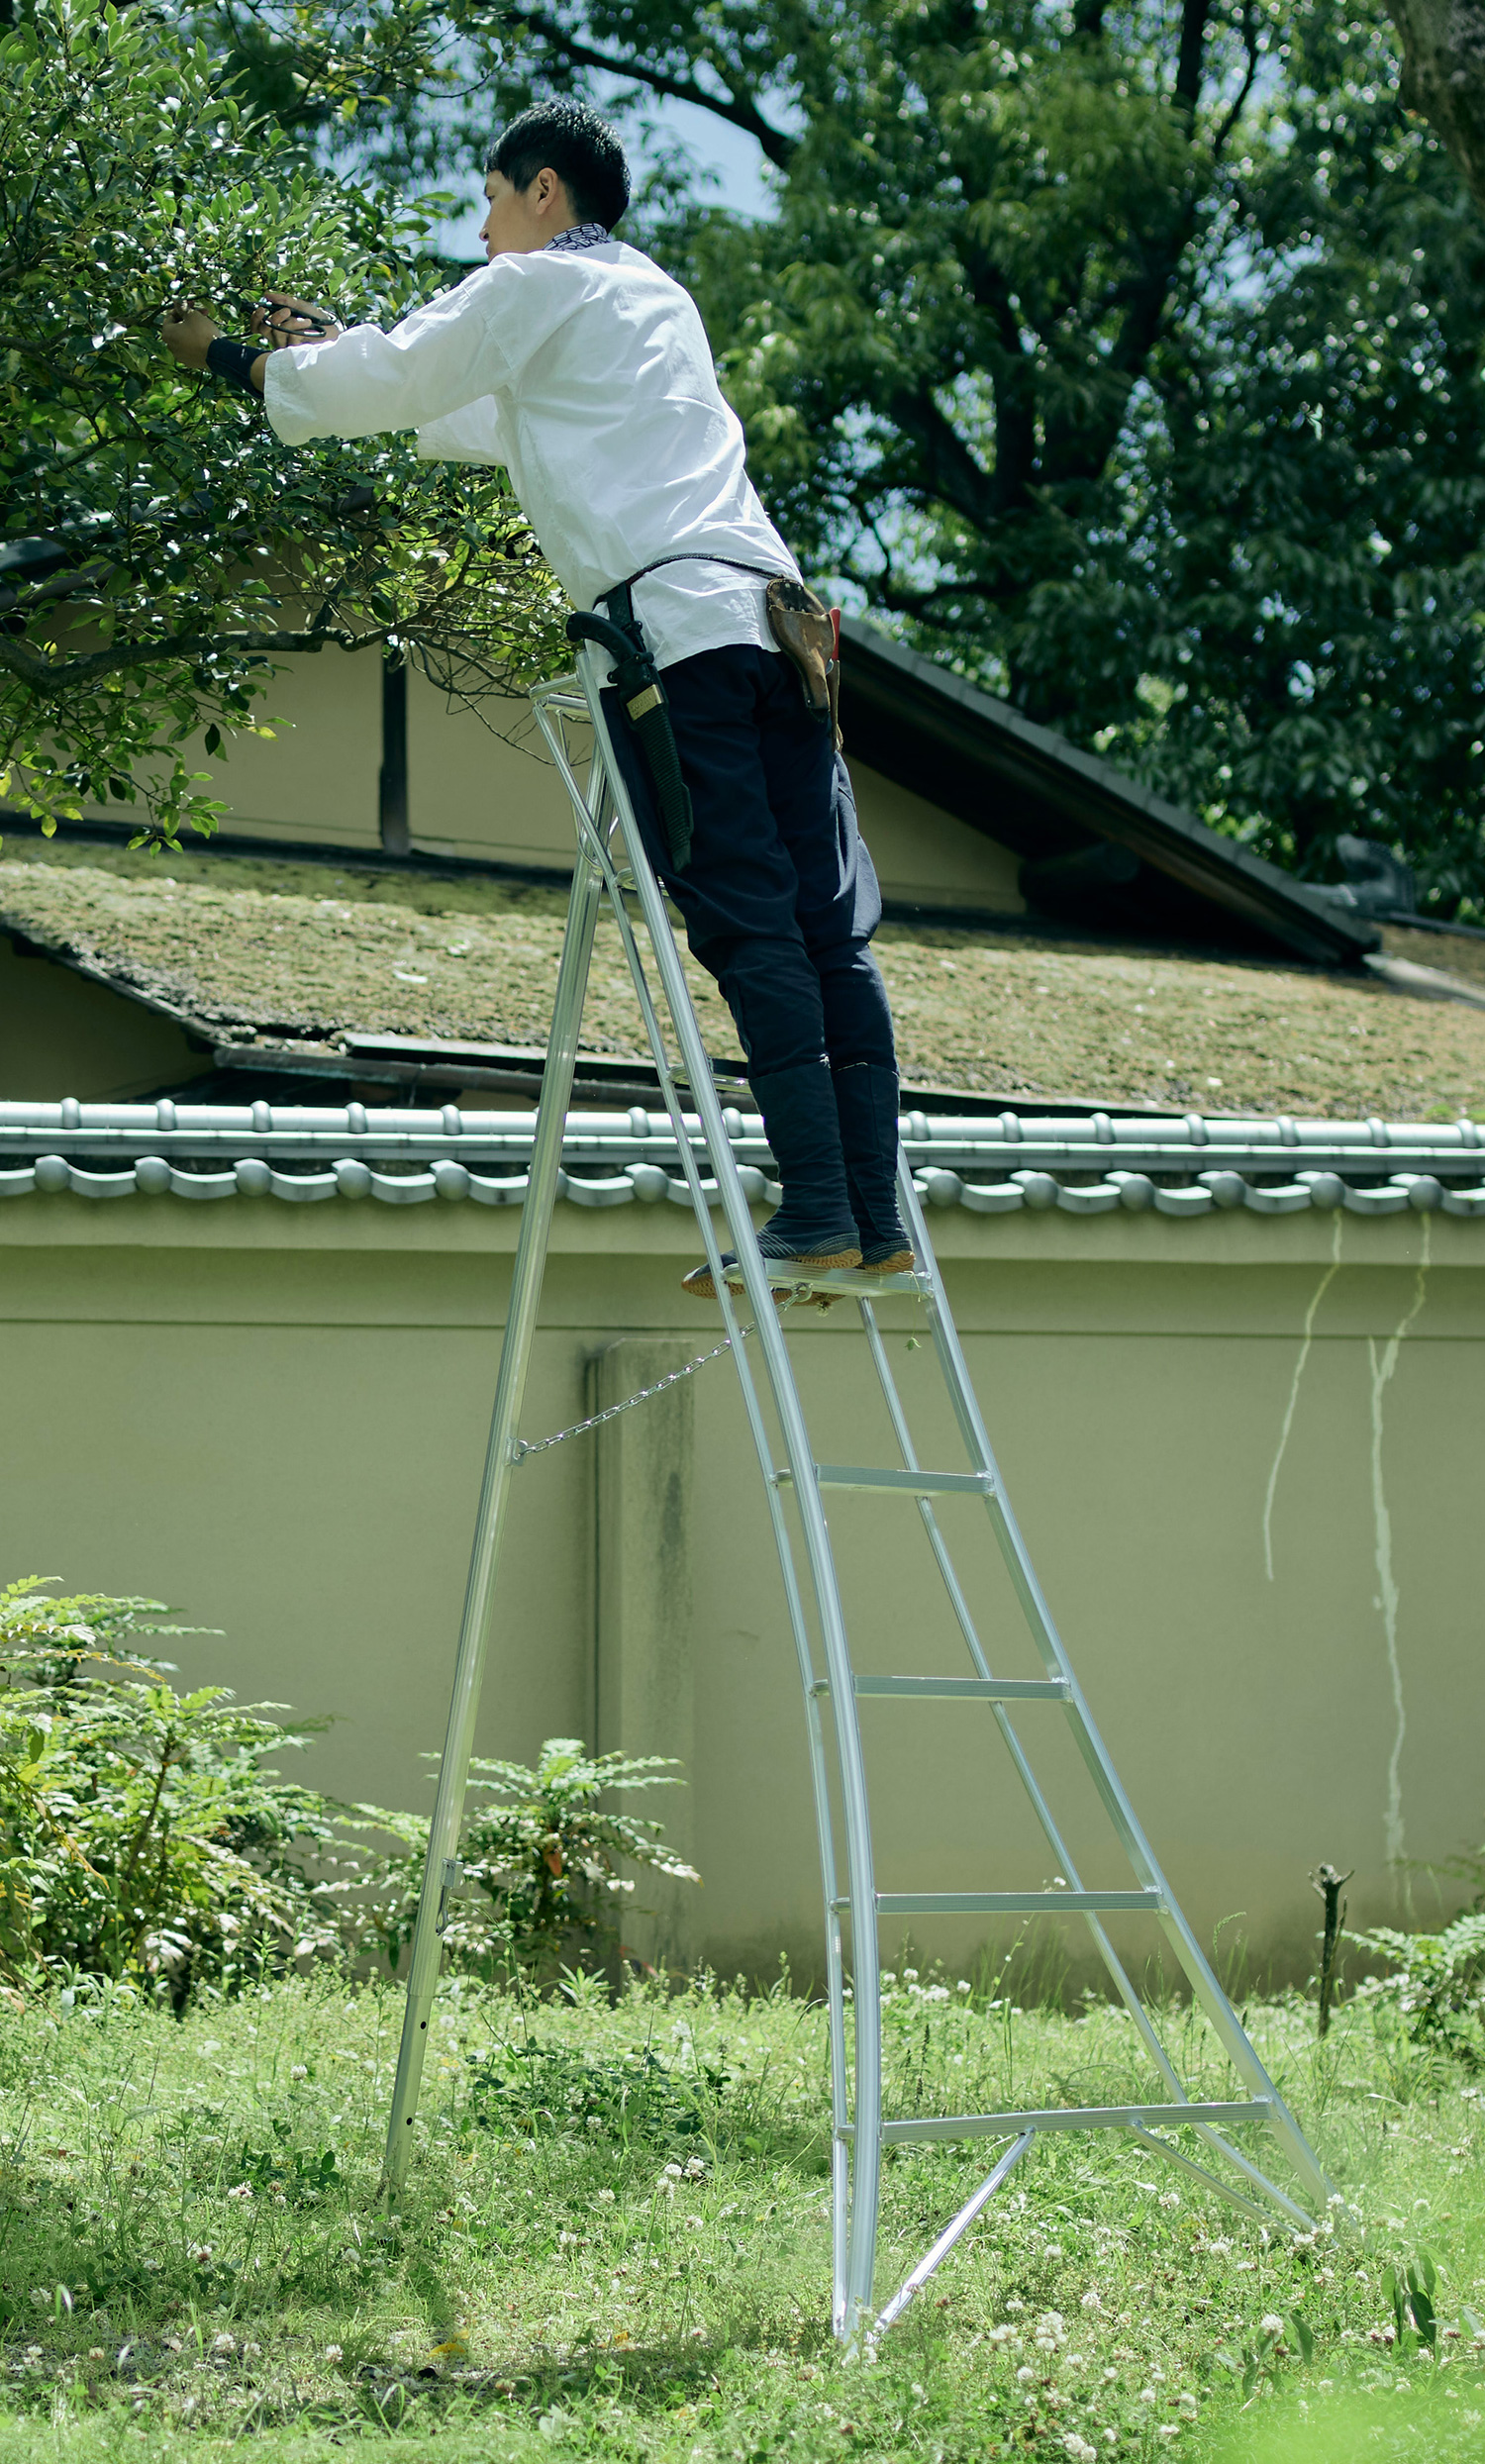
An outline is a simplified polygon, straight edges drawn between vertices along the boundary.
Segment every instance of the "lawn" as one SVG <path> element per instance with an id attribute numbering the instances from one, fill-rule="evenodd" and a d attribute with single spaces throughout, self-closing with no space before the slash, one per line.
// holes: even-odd
<path id="1" fill-rule="evenodd" d="M 1039 2148 L 869 2362 L 844 2363 L 830 2337 L 823 2015 L 789 1993 L 636 1986 L 615 2005 L 596 1982 L 553 2002 L 450 1984 L 439 2004 L 416 2163 L 393 2214 L 374 2196 L 401 2005 L 396 1993 L 324 1979 L 287 1983 L 176 2019 L 118 1999 L 7 2010 L 0 2020 L 3 2197 L 0 2456 L 223 2458 L 245 2436 L 301 2464 L 359 2440 L 416 2459 L 614 2458 L 629 2464 L 909 2456 L 949 2464 L 1002 2456 L 1269 2459 L 1485 2455 L 1485 2202 L 1480 2191 L 1481 2098 L 1466 2073 L 1378 2030 L 1367 2005 L 1344 2005 L 1324 2047 L 1299 1998 L 1251 2007 L 1251 2030 L 1363 2226 L 1350 2229 L 1336 2206 L 1304 2237 L 1246 2221 L 1128 2141 L 1053 2139 Z M 885 2020 L 896 2110 L 1147 2094 L 1129 2020 L 1099 2003 L 1071 2015 L 1017 2009 L 959 1984 L 906 1973 L 891 1980 Z M 882 2292 L 888 2291 L 988 2164 L 972 2146 L 895 2150 L 886 2168 Z M 1438 2269 L 1439 2355 L 1394 2342 L 1382 2273 L 1429 2252 Z M 1188 2077 L 1224 2094 L 1224 2063 L 1200 2022 L 1167 2014 Z"/>

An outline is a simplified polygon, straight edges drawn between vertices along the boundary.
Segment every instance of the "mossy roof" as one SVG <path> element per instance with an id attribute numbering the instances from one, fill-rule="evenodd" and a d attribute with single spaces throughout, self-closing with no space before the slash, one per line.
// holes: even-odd
<path id="1" fill-rule="evenodd" d="M 1485 1114 L 1485 1009 L 1402 997 L 1364 978 L 1260 961 L 940 926 L 884 925 L 875 944 L 897 1020 L 903 1074 L 908 1082 L 1023 1101 L 1065 1097 L 1175 1110 L 1407 1121 Z M 344 867 L 201 850 L 161 858 L 80 840 L 46 843 L 10 838 L 0 859 L 0 926 L 86 966 L 224 1042 L 333 1048 L 347 1032 L 528 1047 L 544 1042 L 565 902 L 555 889 L 380 869 L 348 858 Z M 639 1018 L 612 922 L 600 927 L 582 1042 L 593 1053 L 644 1057 Z M 1485 943 L 1388 932 L 1397 954 L 1485 978 Z M 736 1033 L 710 979 L 688 967 L 709 1046 L 719 1057 L 737 1052 Z"/>

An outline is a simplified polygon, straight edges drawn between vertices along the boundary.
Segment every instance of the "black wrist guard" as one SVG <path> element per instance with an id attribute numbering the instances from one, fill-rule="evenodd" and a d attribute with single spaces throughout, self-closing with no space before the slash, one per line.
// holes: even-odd
<path id="1" fill-rule="evenodd" d="M 206 368 L 214 375 L 236 386 L 255 399 L 261 399 L 258 389 L 252 382 L 250 371 L 257 358 L 262 354 L 261 347 L 218 336 L 209 345 L 206 356 Z"/>

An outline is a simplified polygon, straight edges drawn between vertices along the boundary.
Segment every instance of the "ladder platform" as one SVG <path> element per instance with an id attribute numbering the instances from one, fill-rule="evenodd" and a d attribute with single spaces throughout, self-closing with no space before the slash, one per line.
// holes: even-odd
<path id="1" fill-rule="evenodd" d="M 852 1678 L 855 1696 L 998 1702 L 1043 1701 L 1065 1703 L 1071 1699 L 1071 1683 L 1067 1678 L 986 1680 L 932 1676 L 856 1675 Z M 832 1687 L 829 1677 L 819 1677 L 813 1688 L 817 1694 L 828 1695 Z"/>
<path id="2" fill-rule="evenodd" d="M 1065 1912 L 1088 1914 L 1165 1914 L 1165 1895 L 1157 1889 L 1091 1891 L 1070 1889 L 1033 1892 L 875 1894 L 875 1912 L 884 1918 L 911 1915 L 1036 1915 Z M 850 1910 L 849 1898 L 836 1898 L 830 1905 L 842 1913 Z"/>
<path id="3" fill-rule="evenodd" d="M 940 1495 L 961 1495 L 989 1499 L 995 1492 L 994 1476 L 989 1472 L 940 1473 L 898 1468 L 847 1465 L 818 1464 L 814 1466 L 816 1482 L 822 1488 L 901 1494 L 920 1498 Z M 788 1466 L 775 1470 L 774 1481 L 781 1486 L 793 1485 L 793 1472 Z"/>
<path id="4" fill-rule="evenodd" d="M 1220 2125 L 1243 2122 L 1271 2123 L 1274 2107 L 1271 2098 L 1233 2102 L 1160 2104 L 1126 2107 L 1051 2109 L 984 2115 L 927 2117 L 883 2121 L 880 2134 L 884 2143 L 1017 2135 L 1029 2130 L 1171 2127 L 1194 2124 Z M 853 2135 L 853 2125 L 846 2123 L 838 2134 L 847 2138 Z"/>
<path id="5" fill-rule="evenodd" d="M 913 1272 L 882 1274 L 860 1269 L 838 1268 L 809 1274 L 796 1265 L 790 1266 L 763 1259 L 766 1278 L 776 1290 L 798 1294 L 819 1293 L 851 1295 L 862 1298 L 901 1296 L 925 1300 L 933 1297 L 929 1277 Z"/>

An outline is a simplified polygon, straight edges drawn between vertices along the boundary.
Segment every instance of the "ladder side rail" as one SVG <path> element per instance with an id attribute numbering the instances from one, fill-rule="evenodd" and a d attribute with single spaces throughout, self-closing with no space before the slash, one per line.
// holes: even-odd
<path id="1" fill-rule="evenodd" d="M 838 1869 L 827 1761 L 808 1626 L 779 1487 L 773 1478 L 774 1455 L 714 1236 L 706 1241 L 720 1303 L 730 1331 L 746 1418 L 762 1477 L 806 1708 L 807 1741 L 826 1915 L 826 1955 L 833 2130 L 832 2146 L 833 2319 L 839 2335 L 844 2319 L 849 2195 L 848 2147 L 844 2133 L 851 2115 L 844 2055 L 843 1931 L 838 1906 Z M 601 831 L 588 831 L 587 841 L 602 871 L 699 1225 L 710 1234 L 711 1219 L 643 958 L 623 897 L 612 850 Z"/>
<path id="2" fill-rule="evenodd" d="M 1301 2179 L 1316 2197 L 1328 2197 L 1331 2186 L 1226 1996 L 1183 1911 L 1177 1905 L 1095 1725 L 1032 1563 L 983 1424 L 910 1169 L 900 1153 L 898 1183 L 915 1243 L 921 1239 L 933 1289 L 929 1310 L 936 1347 L 973 1463 L 992 1474 L 993 1492 L 985 1501 L 1002 1553 L 1044 1665 L 1069 1681 L 1066 1711 L 1083 1761 L 1136 1873 L 1145 1885 L 1159 1890 L 1164 1905 L 1160 1922 L 1193 1991 L 1237 2073 L 1255 2091 L 1273 2100 L 1272 2128 Z"/>
<path id="3" fill-rule="evenodd" d="M 447 1864 L 455 1855 L 492 1619 L 494 1589 L 512 1473 L 515 1443 L 539 1307 L 600 895 L 599 877 L 580 858 L 574 870 L 526 1197 L 523 1209 L 455 1661 L 455 1672 L 417 1917 L 384 2166 L 385 2184 L 394 2191 L 406 2173 L 443 1946 L 440 1924 Z"/>
<path id="4" fill-rule="evenodd" d="M 978 1675 L 989 1683 L 993 1675 L 930 1499 L 921 1497 L 915 1502 L 953 1613 Z M 906 1412 L 890 1368 L 872 1301 L 862 1298 L 857 1307 L 867 1338 L 869 1351 L 906 1469 L 921 1470 Z"/>
<path id="5" fill-rule="evenodd" d="M 873 1911 L 875 1894 L 868 1807 L 846 1642 L 824 1512 L 813 1475 L 813 1455 L 782 1332 L 753 1235 L 752 1224 L 664 904 L 612 752 L 590 652 L 582 652 L 578 671 L 654 960 L 740 1265 L 794 1485 L 809 1573 L 828 1666 L 850 1706 L 835 1719 L 850 1888 L 858 1906 Z M 874 2264 L 880 2166 L 881 2076 L 878 1948 L 874 1916 L 852 1923 L 854 2078 L 854 2134 L 843 2300 L 838 2297 L 838 2334 L 852 2336 L 869 2310 Z M 843 1984 L 839 1914 L 827 1942 L 833 2048 L 833 2238 L 839 2246 L 844 2220 L 844 2143 Z M 836 1869 L 828 1788 L 815 1760 L 818 1709 L 811 1743 L 824 1868 Z M 719 1295 L 728 1306 L 717 1244 L 693 1163 L 687 1174 Z M 782 1565 L 793 1569 L 773 1466 L 765 1455 L 762 1465 Z M 802 1620 L 794 1628 L 808 1700 L 814 1706 L 813 1669 Z M 679 1106 L 656 1029 L 653 1050 L 679 1131 Z M 614 899 L 622 933 L 632 930 L 621 899 Z M 689 1137 L 680 1136 L 683 1165 L 691 1152 Z M 734 1353 L 742 1368 L 741 1342 Z"/>
<path id="6" fill-rule="evenodd" d="M 1187 2095 L 1143 2005 L 1099 1917 L 1089 1913 L 1086 1922 L 1113 1984 L 1169 2089 L 1182 2102 Z M 991 1706 L 1004 1742 L 1047 1843 L 1071 1889 L 1083 1889 L 1075 1863 L 1012 1723 L 1002 1705 Z M 919 1468 L 905 1407 L 890 1368 L 871 1302 L 863 1300 L 859 1305 L 873 1361 L 898 1440 L 910 1468 Z M 917 1503 L 958 1622 L 977 1665 L 988 1680 L 991 1673 L 932 1506 L 926 1498 Z"/>
<path id="7" fill-rule="evenodd" d="M 853 2197 L 846 2128 L 852 2114 L 844 2055 L 844 1936 L 840 1920 L 838 1866 L 823 1726 L 815 1684 L 815 1661 L 783 1502 L 773 1470 L 773 1451 L 756 1391 L 722 1269 L 722 1258 L 692 1148 L 692 1139 L 670 1065 L 645 969 L 621 890 L 608 841 L 590 820 L 585 830 L 606 883 L 621 940 L 662 1089 L 692 1200 L 732 1342 L 732 1349 L 763 1485 L 781 1574 L 805 1703 L 805 1724 L 820 1860 L 820 1877 L 825 1895 L 825 1991 L 830 2019 L 830 2110 L 834 2117 L 830 2137 L 830 2240 L 833 2244 L 833 2322 L 839 2337 L 846 2332 L 849 2308 L 849 2225 L 858 2206 Z M 600 704 L 594 722 L 594 745 L 606 775 L 606 794 L 626 831 L 626 847 L 638 895 L 685 1066 L 692 1072 L 692 1087 L 702 1128 L 702 1149 L 709 1159 L 740 1259 L 745 1264 L 753 1247 L 753 1221 L 714 1090 L 707 1054 L 699 1048 L 699 1058 L 687 1048 L 687 1024 L 699 1047 L 699 1034 L 684 976 L 680 976 L 680 1003 L 667 975 L 664 952 L 680 974 L 675 941 L 643 846 L 639 871 L 630 842 L 639 837 L 626 797 L 622 802 Z M 771 1289 L 757 1270 L 766 1297 L 758 1324 L 766 1325 L 784 1350 Z M 655 935 L 655 920 L 642 892 L 645 877 L 654 891 L 663 941 Z M 702 1105 L 703 1088 L 717 1116 L 713 1130 Z M 859 2046 L 862 2005 L 854 1998 L 854 2028 Z M 793 1393 L 793 1374 L 783 1351 L 788 1381 Z M 597 799 L 590 795 L 586 811 L 598 811 Z M 778 1388 L 772 1374 L 773 1399 L 778 1407 Z M 874 2241 L 874 2201 L 872 2197 L 872 2245 Z M 737 1199 L 737 1216 L 728 1200 Z"/>

